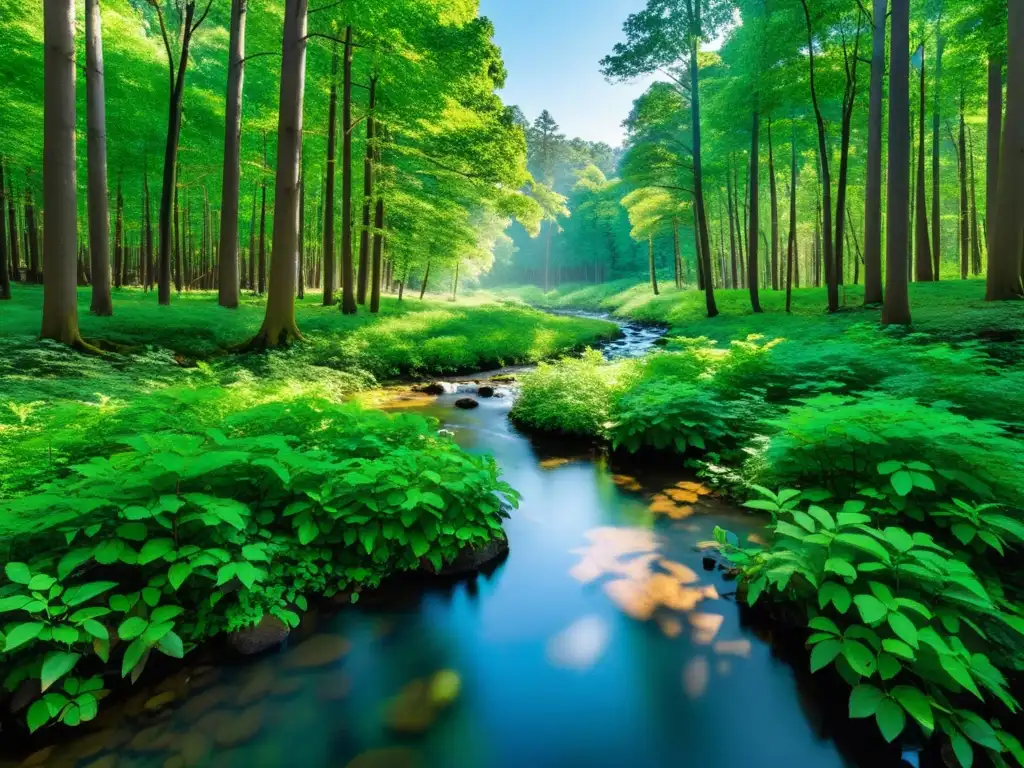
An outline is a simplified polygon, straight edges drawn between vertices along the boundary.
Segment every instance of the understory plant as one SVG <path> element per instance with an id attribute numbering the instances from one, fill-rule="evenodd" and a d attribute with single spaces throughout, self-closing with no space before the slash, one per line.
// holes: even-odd
<path id="1" fill-rule="evenodd" d="M 795 605 L 806 623 L 811 672 L 832 668 L 850 685 L 849 713 L 852 718 L 873 718 L 885 740 L 892 742 L 911 726 L 928 738 L 937 734 L 948 740 L 961 767 L 970 768 L 980 750 L 996 765 L 1024 764 L 1024 750 L 1001 722 L 1020 710 L 1005 678 L 1015 646 L 1024 640 L 1024 615 L 1003 590 L 1000 561 L 1009 549 L 1024 546 L 1024 526 L 1010 509 L 978 500 L 979 480 L 916 460 L 889 459 L 859 473 L 860 486 L 837 495 L 826 489 L 772 491 L 758 484 L 751 487 L 758 495 L 745 506 L 771 514 L 769 545 L 741 548 L 732 534 L 716 529 L 716 541 L 740 569 L 739 588 L 751 607 L 765 600 Z"/>
<path id="2" fill-rule="evenodd" d="M 113 664 L 122 677 L 139 678 L 153 653 L 179 658 L 207 637 L 256 624 L 269 615 L 294 628 L 310 598 L 348 593 L 354 601 L 360 589 L 375 586 L 389 574 L 423 568 L 438 572 L 465 547 L 477 547 L 503 535 L 502 520 L 519 496 L 503 481 L 493 458 L 470 455 L 436 431 L 436 423 L 415 415 L 392 416 L 305 398 L 300 402 L 266 404 L 252 413 L 236 413 L 222 429 L 145 433 L 119 440 L 121 450 L 72 466 L 71 474 L 0 506 L 0 515 L 18 520 L 21 535 L 7 540 L 7 562 L 0 585 L 0 658 L 7 692 L 26 686 L 38 694 L 25 715 L 31 731 L 56 720 L 72 726 L 95 717 L 105 669 Z"/>

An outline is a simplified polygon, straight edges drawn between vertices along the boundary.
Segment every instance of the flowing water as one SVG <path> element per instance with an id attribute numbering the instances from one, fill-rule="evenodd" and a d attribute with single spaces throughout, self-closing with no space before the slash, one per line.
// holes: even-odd
<path id="1" fill-rule="evenodd" d="M 760 522 L 719 502 L 683 472 L 615 470 L 595 451 L 574 452 L 536 443 L 513 428 L 507 418 L 515 393 L 507 388 L 469 412 L 452 407 L 475 384 L 452 384 L 445 396 L 396 405 L 436 416 L 466 450 L 494 454 L 509 482 L 522 493 L 522 505 L 507 523 L 510 556 L 490 573 L 444 584 L 409 584 L 331 616 L 306 622 L 306 638 L 255 662 L 183 672 L 110 714 L 102 732 L 51 756 L 45 764 L 117 766 L 334 766 L 407 768 L 658 768 L 671 766 L 790 767 L 889 766 L 899 762 L 878 752 L 877 739 L 833 735 L 847 726 L 802 674 L 780 659 L 764 636 L 744 624 L 734 597 L 735 584 L 698 549 L 718 524 L 744 537 L 757 535 Z M 460 695 L 445 709 L 424 705 L 423 689 L 442 669 L 457 673 Z M 649 350 L 660 330 L 626 325 L 623 339 L 609 346 L 610 355 L 634 355 Z"/>

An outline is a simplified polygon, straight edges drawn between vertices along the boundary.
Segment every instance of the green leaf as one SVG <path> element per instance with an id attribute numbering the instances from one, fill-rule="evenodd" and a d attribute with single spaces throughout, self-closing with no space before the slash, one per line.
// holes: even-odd
<path id="1" fill-rule="evenodd" d="M 962 768 L 970 768 L 973 764 L 973 756 L 974 758 L 973 748 L 967 739 L 960 732 L 953 732 L 951 735 L 951 744 L 956 758 L 959 762 Z"/>
<path id="2" fill-rule="evenodd" d="M 287 487 L 291 481 L 291 477 L 287 469 L 277 461 L 269 458 L 260 458 L 252 462 L 252 466 L 259 466 L 268 468 L 280 479 L 281 483 Z"/>
<path id="3" fill-rule="evenodd" d="M 45 626 L 40 622 L 29 622 L 17 625 L 7 633 L 4 648 L 4 653 L 9 653 L 19 647 L 37 638 Z"/>
<path id="4" fill-rule="evenodd" d="M 887 617 L 888 624 L 894 633 L 902 640 L 915 649 L 919 648 L 917 628 L 910 619 L 906 615 L 896 612 L 890 612 Z"/>
<path id="5" fill-rule="evenodd" d="M 874 715 L 880 703 L 885 697 L 885 693 L 875 686 L 868 684 L 859 684 L 852 689 L 849 701 L 849 718 L 865 718 Z"/>
<path id="6" fill-rule="evenodd" d="M 192 572 L 192 567 L 190 563 L 184 562 L 179 562 L 171 566 L 168 572 L 168 580 L 173 590 L 177 591 Z"/>
<path id="7" fill-rule="evenodd" d="M 5 565 L 5 574 L 10 581 L 18 584 L 27 585 L 31 578 L 31 572 L 29 568 L 25 563 L 17 562 L 10 562 Z"/>
<path id="8" fill-rule="evenodd" d="M 875 657 L 871 650 L 858 641 L 847 639 L 843 641 L 843 655 L 854 671 L 865 677 L 869 677 L 875 672 Z"/>
<path id="9" fill-rule="evenodd" d="M 848 533 L 838 533 L 835 540 L 873 555 L 879 560 L 887 564 L 891 562 L 889 553 L 882 544 L 870 536 L 862 534 Z"/>
<path id="10" fill-rule="evenodd" d="M 138 637 L 144 633 L 149 623 L 140 617 L 132 617 L 125 620 L 118 628 L 118 636 L 123 640 L 131 640 Z"/>
<path id="11" fill-rule="evenodd" d="M 160 538 L 147 541 L 138 555 L 138 565 L 145 565 L 163 557 L 175 548 L 173 539 L 169 538 Z"/>
<path id="12" fill-rule="evenodd" d="M 48 722 L 52 716 L 50 712 L 48 704 L 42 699 L 37 699 L 30 707 L 27 714 L 27 723 L 31 733 L 33 733 Z"/>
<path id="13" fill-rule="evenodd" d="M 102 624 L 94 619 L 88 619 L 82 625 L 83 629 L 91 636 L 100 639 L 108 639 L 109 635 L 107 628 Z"/>
<path id="14" fill-rule="evenodd" d="M 167 656 L 180 659 L 184 657 L 184 650 L 182 640 L 179 635 L 172 631 L 168 631 L 159 641 L 157 645 L 158 649 Z"/>
<path id="15" fill-rule="evenodd" d="M 899 496 L 904 497 L 910 493 L 914 485 L 913 477 L 911 473 L 905 470 L 901 470 L 896 472 L 889 478 L 892 486 Z"/>
<path id="16" fill-rule="evenodd" d="M 916 720 L 928 734 L 934 729 L 934 717 L 929 699 L 922 691 L 915 687 L 904 685 L 894 686 L 890 695 Z"/>
<path id="17" fill-rule="evenodd" d="M 365 549 L 367 554 L 372 554 L 378 531 L 376 524 L 371 526 L 365 526 L 360 529 L 359 538 Z"/>
<path id="18" fill-rule="evenodd" d="M 141 522 L 130 522 L 120 525 L 116 530 L 117 536 L 123 539 L 138 542 L 145 541 L 148 534 L 148 530 L 145 524 Z"/>
<path id="19" fill-rule="evenodd" d="M 827 529 L 832 530 L 836 528 L 836 522 L 830 513 L 825 509 L 816 505 L 810 505 L 807 512 L 823 526 Z"/>
<path id="20" fill-rule="evenodd" d="M 151 622 L 143 634 L 141 639 L 147 647 L 151 647 L 158 642 L 169 632 L 173 629 L 174 623 L 170 621 L 159 623 Z"/>
<path id="21" fill-rule="evenodd" d="M 920 488 L 931 491 L 935 491 L 936 489 L 934 482 L 930 476 L 919 472 L 912 472 L 911 474 L 914 486 Z"/>
<path id="22" fill-rule="evenodd" d="M 852 581 L 857 578 L 857 572 L 855 567 L 850 563 L 845 560 L 837 558 L 829 558 L 825 563 L 824 568 L 825 572 L 835 574 Z"/>
<path id="23" fill-rule="evenodd" d="M 412 547 L 414 556 L 419 558 L 424 556 L 430 549 L 430 544 L 421 532 L 414 530 L 409 533 L 409 542 Z"/>
<path id="24" fill-rule="evenodd" d="M 875 715 L 878 726 L 883 736 L 887 742 L 893 742 L 905 728 L 906 718 L 904 711 L 893 698 L 886 697 L 879 704 Z"/>
<path id="25" fill-rule="evenodd" d="M 877 467 L 878 473 L 884 475 L 890 475 L 899 470 L 904 466 L 901 462 L 891 460 L 889 461 L 881 462 Z"/>
<path id="26" fill-rule="evenodd" d="M 829 639 L 816 644 L 812 650 L 810 657 L 810 668 L 812 673 L 816 672 L 830 664 L 842 650 L 842 642 L 837 639 Z"/>
<path id="27" fill-rule="evenodd" d="M 34 598 L 29 595 L 15 595 L 5 598 L 0 598 L 0 613 L 10 612 L 20 610 L 26 607 L 30 603 L 34 602 Z"/>
<path id="28" fill-rule="evenodd" d="M 40 676 L 42 692 L 48 690 L 54 683 L 72 670 L 80 659 L 82 654 L 65 652 L 50 652 L 46 657 L 42 665 Z"/>
<path id="29" fill-rule="evenodd" d="M 819 607 L 823 609 L 830 601 L 840 613 L 845 614 L 851 606 L 851 596 L 849 590 L 844 586 L 835 582 L 825 582 L 820 587 L 818 593 Z"/>
<path id="30" fill-rule="evenodd" d="M 884 619 L 887 613 L 887 609 L 883 603 L 874 596 L 865 594 L 854 596 L 854 603 L 856 604 L 863 621 L 869 625 L 877 623 Z"/>
<path id="31" fill-rule="evenodd" d="M 888 527 L 884 530 L 884 534 L 888 542 L 899 552 L 904 553 L 910 550 L 914 544 L 912 536 L 901 528 L 893 527 Z"/>
<path id="32" fill-rule="evenodd" d="M 809 628 L 830 634 L 838 637 L 842 634 L 837 625 L 831 620 L 826 617 L 820 616 L 811 619 L 808 623 Z"/>
<path id="33" fill-rule="evenodd" d="M 81 548 L 72 550 L 65 554 L 58 563 L 57 570 L 58 577 L 63 580 L 67 578 L 74 570 L 92 558 L 93 554 L 93 549 L 89 548 Z"/>
<path id="34" fill-rule="evenodd" d="M 903 659 L 911 661 L 915 660 L 916 656 L 914 649 L 903 641 L 893 638 L 885 638 L 882 642 L 883 649 L 893 655 Z"/>
<path id="35" fill-rule="evenodd" d="M 815 520 L 808 514 L 797 510 L 793 510 L 792 515 L 794 520 L 797 524 L 810 533 L 814 533 L 816 529 Z"/>
<path id="36" fill-rule="evenodd" d="M 960 685 L 971 692 L 979 699 L 983 699 L 968 669 L 963 663 L 953 656 L 949 655 L 941 655 L 939 658 L 941 666 L 950 676 L 954 680 Z"/>
<path id="37" fill-rule="evenodd" d="M 172 620 L 181 615 L 184 611 L 183 607 L 175 605 L 166 605 L 155 608 L 150 615 L 150 623 L 160 623 Z"/>
<path id="38" fill-rule="evenodd" d="M 887 652 L 883 651 L 877 655 L 877 668 L 880 676 L 883 681 L 889 680 L 897 676 L 902 670 L 902 665 L 897 658 Z"/>
<path id="39" fill-rule="evenodd" d="M 137 637 L 126 649 L 122 662 L 122 677 L 127 677 L 139 663 L 148 650 L 148 648 L 141 637 Z"/>
<path id="40" fill-rule="evenodd" d="M 29 580 L 28 589 L 35 592 L 44 592 L 48 590 L 56 583 L 56 579 L 46 574 L 41 573 L 37 573 Z"/>

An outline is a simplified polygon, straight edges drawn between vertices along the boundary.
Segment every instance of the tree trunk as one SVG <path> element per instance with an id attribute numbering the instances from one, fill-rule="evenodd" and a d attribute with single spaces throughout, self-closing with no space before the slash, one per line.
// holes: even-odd
<path id="1" fill-rule="evenodd" d="M 791 301 L 793 282 L 793 273 L 796 260 L 797 226 L 797 160 L 795 120 L 792 122 L 790 196 L 789 225 L 789 240 L 787 252 L 786 301 L 786 310 L 788 314 L 791 310 Z"/>
<path id="2" fill-rule="evenodd" d="M 145 201 L 144 216 L 145 251 L 144 255 L 145 261 L 145 288 L 148 292 L 156 281 L 154 273 L 153 246 L 153 242 L 151 218 L 151 200 L 148 185 L 148 175 L 144 179 L 144 197 Z"/>
<path id="3" fill-rule="evenodd" d="M 824 120 L 818 102 L 816 87 L 812 25 L 806 0 L 801 0 L 804 10 L 807 29 L 809 49 L 810 88 L 817 126 L 821 175 L 820 185 L 823 197 L 823 227 L 825 235 L 823 243 L 823 256 L 826 280 L 828 287 L 828 312 L 838 312 L 838 285 L 832 245 L 832 217 L 831 182 Z"/>
<path id="4" fill-rule="evenodd" d="M 352 223 L 352 78 L 353 52 L 353 35 L 352 26 L 347 26 L 345 36 L 343 71 L 342 121 L 342 231 L 341 235 L 342 247 L 342 313 L 347 314 L 355 314 L 357 310 L 353 262 Z"/>
<path id="5" fill-rule="evenodd" d="M 965 123 L 964 113 L 965 109 L 965 95 L 964 86 L 961 84 L 959 118 L 959 178 L 960 200 L 960 263 L 961 279 L 967 279 L 969 270 L 969 227 L 968 210 Z"/>
<path id="6" fill-rule="evenodd" d="M 1002 124 L 1002 57 L 990 53 L 988 59 L 987 136 L 986 159 L 986 233 L 994 232 L 994 214 L 996 206 Z M 991 247 L 986 236 L 986 249 L 989 261 L 991 258 Z"/>
<path id="7" fill-rule="evenodd" d="M 334 221 L 336 170 L 337 104 L 337 77 L 339 60 L 336 44 L 332 52 L 332 68 L 328 123 L 328 134 L 324 204 L 323 253 L 323 306 L 332 306 L 335 302 L 334 293 L 336 281 L 335 276 L 336 259 L 334 250 L 335 230 Z"/>
<path id="8" fill-rule="evenodd" d="M 27 248 L 29 255 L 28 283 L 37 284 L 43 282 L 43 277 L 40 262 L 40 256 L 38 238 L 38 230 L 36 225 L 34 204 L 30 189 L 26 186 L 25 197 L 25 229 L 28 242 Z"/>
<path id="9" fill-rule="evenodd" d="M 752 309 L 756 313 L 762 312 L 759 300 L 758 267 L 759 196 L 759 108 L 755 106 L 752 118 L 751 145 L 749 177 L 749 233 L 747 241 L 747 257 L 748 261 L 747 274 L 748 287 Z M 754 97 L 756 105 L 759 97 L 756 93 Z"/>
<path id="10" fill-rule="evenodd" d="M 100 7 L 99 0 L 86 0 L 86 91 L 87 113 L 88 208 L 92 295 L 91 312 L 105 317 L 112 314 L 112 304 L 110 284 L 109 223 L 104 72 Z"/>
<path id="11" fill-rule="evenodd" d="M 240 196 L 240 149 L 242 104 L 244 81 L 244 65 L 247 0 L 232 0 L 231 4 L 225 122 L 224 156 L 222 178 L 221 221 L 219 249 L 219 276 L 218 299 L 220 306 L 228 308 L 237 308 L 239 301 L 238 256 L 238 227 Z"/>
<path id="12" fill-rule="evenodd" d="M 975 172 L 972 131 L 968 128 L 968 143 L 970 190 L 971 247 L 972 255 L 972 274 L 976 276 L 981 274 L 982 265 L 978 225 Z"/>
<path id="13" fill-rule="evenodd" d="M 683 286 L 682 263 L 678 220 L 674 217 L 672 221 L 673 229 L 673 252 L 676 288 L 680 290 Z M 595 266 L 595 277 L 596 279 L 597 266 Z"/>
<path id="14" fill-rule="evenodd" d="M 419 298 L 423 300 L 427 289 L 429 276 L 430 272 L 431 262 L 429 258 L 428 258 L 422 284 Z"/>
<path id="15" fill-rule="evenodd" d="M 14 281 L 19 282 L 22 280 L 20 261 L 20 246 L 18 232 L 16 207 L 13 183 L 13 179 L 9 177 L 8 181 L 7 204 L 9 231 L 11 270 L 11 275 Z"/>
<path id="16" fill-rule="evenodd" d="M 119 177 L 116 194 L 116 217 L 114 251 L 114 286 L 120 290 L 125 281 L 124 275 L 126 268 L 124 233 L 124 201 L 121 186 L 121 182 Z"/>
<path id="17" fill-rule="evenodd" d="M 738 265 L 736 235 L 736 229 L 733 199 L 731 159 L 730 160 L 730 167 L 727 171 L 727 204 L 729 223 L 729 237 L 730 249 L 731 281 L 730 287 L 734 289 L 738 287 Z"/>
<path id="18" fill-rule="evenodd" d="M 370 232 L 372 200 L 374 185 L 374 133 L 375 129 L 374 114 L 376 103 L 376 93 L 377 77 L 370 77 L 368 111 L 366 118 L 366 150 L 364 160 L 364 198 L 362 208 L 362 226 L 357 282 L 357 303 L 366 304 L 371 236 Z"/>
<path id="19" fill-rule="evenodd" d="M 859 51 L 861 36 L 861 19 L 859 15 L 852 57 L 846 63 L 844 47 L 844 64 L 846 64 L 846 81 L 843 104 L 841 138 L 840 162 L 836 201 L 833 279 L 837 305 L 838 303 L 838 286 L 845 284 L 844 256 L 846 200 L 848 181 L 849 151 L 853 110 L 856 102 L 857 88 L 857 70 L 859 62 Z"/>
<path id="20" fill-rule="evenodd" d="M 933 281 L 933 268 L 929 242 L 925 180 L 925 113 L 926 99 L 925 76 L 925 58 L 922 44 L 922 55 L 920 75 L 920 90 L 918 140 L 919 147 L 917 169 L 916 224 L 916 281 L 921 282 Z"/>
<path id="21" fill-rule="evenodd" d="M 75 4 L 73 0 L 44 0 L 44 104 L 43 177 L 44 235 L 47 251 L 47 263 L 43 293 L 41 337 L 77 347 L 83 346 L 78 325 L 76 273 L 77 249 L 76 78 L 75 49 Z"/>
<path id="22" fill-rule="evenodd" d="M 653 240 L 653 236 L 649 235 L 648 261 L 650 281 L 654 295 L 658 297 L 659 293 L 655 263 Z"/>
<path id="23" fill-rule="evenodd" d="M 546 235 L 544 271 L 544 289 L 545 293 L 549 292 L 550 288 L 549 278 L 552 229 L 554 226 L 554 220 L 552 219 L 549 223 Z"/>
<path id="24" fill-rule="evenodd" d="M 993 213 L 989 230 L 989 264 L 986 299 L 991 301 L 1018 298 L 1022 295 L 1021 272 L 1022 248 L 1024 244 L 1024 186 L 1020 183 L 1024 175 L 1024 4 L 1018 1 L 1008 3 L 1007 85 L 1006 105 L 999 162 L 997 188 Z"/>
<path id="25" fill-rule="evenodd" d="M 308 0 L 286 0 L 285 7 L 279 107 L 273 242 L 270 287 L 263 326 L 250 344 L 257 348 L 278 346 L 301 338 L 295 319 L 295 287 L 298 240 L 299 179 L 301 167 L 304 89 L 305 85 L 307 22 Z"/>
<path id="26" fill-rule="evenodd" d="M 378 197 L 376 201 L 373 240 L 372 271 L 372 279 L 370 305 L 371 314 L 379 312 L 380 302 L 383 241 L 384 215 L 384 202 L 382 197 Z M 390 276 L 390 264 L 387 270 Z"/>
<path id="27" fill-rule="evenodd" d="M 247 286 L 250 291 L 255 291 L 256 285 L 256 279 L 255 274 L 257 258 L 256 255 L 256 224 L 257 202 L 260 185 L 257 183 L 254 187 L 250 231 L 249 259 L 248 268 Z"/>
<path id="28" fill-rule="evenodd" d="M 6 228 L 6 219 L 4 215 L 4 167 L 0 161 L 0 300 L 11 300 L 11 292 L 8 255 L 8 244 Z"/>
<path id="29" fill-rule="evenodd" d="M 889 139 L 887 196 L 886 259 L 886 290 L 882 318 L 882 325 L 902 324 L 909 325 L 911 321 L 907 279 L 909 164 L 910 147 L 909 130 L 909 0 L 893 0 L 891 15 L 890 80 L 888 134 Z"/>
<path id="30" fill-rule="evenodd" d="M 941 25 L 941 6 L 940 15 L 936 25 L 935 93 L 932 120 L 932 219 L 931 224 L 932 236 L 931 240 L 932 258 L 932 279 L 936 281 L 940 280 L 941 243 L 940 186 L 939 174 L 940 164 L 940 117 L 941 95 L 941 71 L 944 42 Z"/>
<path id="31" fill-rule="evenodd" d="M 299 209 L 298 248 L 296 264 L 296 297 L 304 300 L 305 286 L 304 265 L 305 241 L 305 172 L 304 168 L 300 177 L 299 188 Z"/>
<path id="32" fill-rule="evenodd" d="M 770 277 L 772 290 L 780 290 L 779 260 L 780 238 L 778 204 L 777 185 L 774 162 L 772 134 L 772 121 L 769 115 L 768 128 L 769 170 L 771 222 L 771 248 Z"/>
<path id="33" fill-rule="evenodd" d="M 261 189 L 260 224 L 258 262 L 256 290 L 257 295 L 263 295 L 266 291 L 267 258 L 266 251 L 266 182 L 264 178 Z M 275 204 L 275 217 L 276 215 L 276 202 Z"/>

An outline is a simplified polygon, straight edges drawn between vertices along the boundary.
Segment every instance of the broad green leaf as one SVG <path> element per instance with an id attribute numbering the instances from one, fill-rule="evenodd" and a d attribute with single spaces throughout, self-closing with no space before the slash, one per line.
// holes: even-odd
<path id="1" fill-rule="evenodd" d="M 10 581 L 18 584 L 27 585 L 31 578 L 31 572 L 29 568 L 25 563 L 17 562 L 10 562 L 5 565 L 5 574 Z"/>
<path id="2" fill-rule="evenodd" d="M 902 659 L 911 661 L 915 660 L 916 656 L 914 649 L 903 641 L 893 638 L 885 638 L 882 642 L 882 646 L 884 650 Z"/>
<path id="3" fill-rule="evenodd" d="M 122 662 L 122 677 L 126 677 L 130 674 L 143 658 L 148 649 L 141 637 L 136 637 L 136 639 L 126 648 Z"/>
<path id="4" fill-rule="evenodd" d="M 841 641 L 837 639 L 827 639 L 815 645 L 810 655 L 810 668 L 812 673 L 816 672 L 830 664 L 842 650 L 843 646 Z"/>
<path id="5" fill-rule="evenodd" d="M 904 711 L 893 698 L 885 697 L 879 704 L 875 715 L 878 726 L 883 736 L 887 742 L 893 742 L 905 728 L 906 718 Z"/>
<path id="6" fill-rule="evenodd" d="M 180 562 L 172 565 L 168 572 L 168 580 L 173 590 L 177 591 L 191 573 L 193 567 L 187 562 Z"/>
<path id="7" fill-rule="evenodd" d="M 915 649 L 919 648 L 918 635 L 917 628 L 913 623 L 906 615 L 896 612 L 890 612 L 886 618 L 891 629 L 902 640 Z"/>
<path id="8" fill-rule="evenodd" d="M 852 581 L 857 578 L 857 572 L 855 567 L 845 560 L 838 558 L 829 558 L 825 563 L 824 568 L 825 572 L 835 574 Z"/>
<path id="9" fill-rule="evenodd" d="M 878 464 L 877 469 L 878 473 L 884 475 L 890 475 L 903 468 L 902 462 L 890 460 Z"/>
<path id="10" fill-rule="evenodd" d="M 54 683 L 72 670 L 80 659 L 82 654 L 65 652 L 50 652 L 45 658 L 41 669 L 40 678 L 42 691 L 49 689 Z"/>
<path id="11" fill-rule="evenodd" d="M 963 687 L 971 692 L 979 699 L 983 699 L 967 667 L 959 660 L 953 656 L 949 655 L 941 655 L 939 658 L 940 664 L 950 677 Z"/>
<path id="12" fill-rule="evenodd" d="M 837 625 L 831 620 L 826 617 L 820 616 L 811 619 L 808 623 L 809 628 L 830 634 L 838 637 L 842 634 Z"/>
<path id="13" fill-rule="evenodd" d="M 890 480 L 892 486 L 899 496 L 904 497 L 910 493 L 914 485 L 913 477 L 911 473 L 905 470 L 900 470 L 891 475 Z"/>
<path id="14" fill-rule="evenodd" d="M 859 684 L 852 689 L 849 701 L 849 717 L 856 719 L 869 717 L 875 714 L 879 704 L 885 697 L 885 693 L 875 686 L 868 684 Z"/>
<path id="15" fill-rule="evenodd" d="M 882 544 L 870 536 L 861 534 L 843 532 L 836 535 L 836 541 L 858 549 L 868 553 L 874 556 L 883 563 L 889 564 L 891 561 L 889 553 Z"/>
<path id="16" fill-rule="evenodd" d="M 28 622 L 17 625 L 7 633 L 3 652 L 8 653 L 37 638 L 44 628 L 44 624 L 40 622 Z"/>
<path id="17" fill-rule="evenodd" d="M 48 722 L 52 717 L 47 703 L 42 699 L 37 699 L 30 707 L 27 714 L 27 723 L 31 733 L 33 733 Z"/>
<path id="18" fill-rule="evenodd" d="M 884 604 L 874 596 L 865 594 L 854 596 L 854 601 L 864 622 L 868 624 L 875 624 L 884 619 L 888 611 Z"/>
<path id="19" fill-rule="evenodd" d="M 180 659 L 184 657 L 184 650 L 181 638 L 174 631 L 168 631 L 159 641 L 157 645 L 158 649 L 167 656 Z"/>
<path id="20" fill-rule="evenodd" d="M 884 534 L 888 542 L 899 552 L 904 553 L 910 550 L 913 546 L 913 539 L 911 535 L 901 528 L 893 527 L 888 527 L 884 530 Z"/>
<path id="21" fill-rule="evenodd" d="M 891 692 L 892 697 L 916 720 L 928 734 L 934 729 L 934 717 L 929 699 L 922 691 L 915 687 L 904 685 L 898 685 L 893 688 Z"/>
<path id="22" fill-rule="evenodd" d="M 956 758 L 959 762 L 962 768 L 972 768 L 974 756 L 973 748 L 968 740 L 960 732 L 955 732 L 951 734 L 951 744 Z"/>
<path id="23" fill-rule="evenodd" d="M 131 640 L 136 638 L 143 634 L 148 625 L 147 621 L 140 617 L 131 617 L 122 622 L 118 629 L 118 636 L 123 640 Z"/>
<path id="24" fill-rule="evenodd" d="M 174 549 L 174 541 L 170 538 L 160 538 L 147 541 L 143 546 L 138 556 L 138 565 L 145 565 L 150 563 L 163 557 Z"/>
<path id="25" fill-rule="evenodd" d="M 826 509 L 816 505 L 810 505 L 807 511 L 807 513 L 819 522 L 824 528 L 831 530 L 835 529 L 836 525 L 836 521 Z"/>
<path id="26" fill-rule="evenodd" d="M 878 652 L 877 661 L 877 668 L 880 676 L 883 681 L 889 680 L 897 676 L 902 670 L 902 665 L 897 658 L 885 651 Z"/>
<path id="27" fill-rule="evenodd" d="M 871 650 L 857 640 L 851 640 L 847 639 L 843 641 L 843 655 L 854 671 L 865 677 L 869 677 L 875 672 L 875 657 Z"/>
<path id="28" fill-rule="evenodd" d="M 851 596 L 849 590 L 844 586 L 835 582 L 825 582 L 819 588 L 818 594 L 819 604 L 819 608 L 823 608 L 831 602 L 840 613 L 845 614 L 851 606 Z"/>

